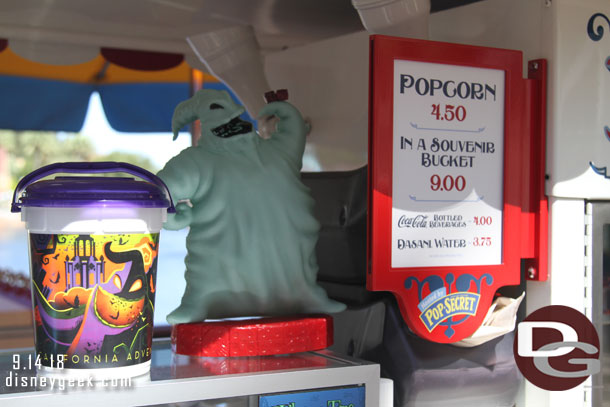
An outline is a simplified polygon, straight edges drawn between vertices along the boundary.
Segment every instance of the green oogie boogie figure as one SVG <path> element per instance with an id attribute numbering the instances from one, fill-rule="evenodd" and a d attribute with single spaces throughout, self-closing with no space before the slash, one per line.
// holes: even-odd
<path id="1" fill-rule="evenodd" d="M 234 103 L 226 91 L 200 90 L 190 99 L 178 104 L 171 124 L 175 139 L 181 127 L 199 118 L 201 122 L 201 136 L 198 146 L 188 148 L 170 160 L 158 174 L 167 185 L 175 201 L 190 200 L 192 207 L 185 203 L 177 204 L 177 214 L 170 214 L 165 229 L 176 230 L 191 226 L 187 237 L 186 288 L 180 306 L 166 318 L 170 324 L 186 323 L 227 317 L 325 312 L 330 313 L 344 311 L 345 305 L 329 299 L 325 292 L 316 282 L 318 267 L 315 253 L 319 224 L 313 215 L 314 201 L 300 178 L 307 126 L 298 110 L 289 103 L 281 101 L 268 103 L 258 117 L 273 116 L 280 118 L 275 130 L 267 140 L 259 136 L 250 123 L 238 118 L 246 109 Z"/>

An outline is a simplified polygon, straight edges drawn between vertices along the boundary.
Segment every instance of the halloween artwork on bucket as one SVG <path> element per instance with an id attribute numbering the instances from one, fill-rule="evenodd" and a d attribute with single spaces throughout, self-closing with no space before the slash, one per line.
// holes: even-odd
<path id="1" fill-rule="evenodd" d="M 226 91 L 200 90 L 190 99 L 179 104 L 175 111 L 172 123 L 175 138 L 180 128 L 198 118 L 201 122 L 201 137 L 197 146 L 188 148 L 169 161 L 158 175 L 167 185 L 175 201 L 183 201 L 176 206 L 177 213 L 169 216 L 164 228 L 174 230 L 189 226 L 185 275 L 186 287 L 180 306 L 168 315 L 167 320 L 172 324 L 195 322 L 211 319 L 240 316 L 275 315 L 342 311 L 345 306 L 328 298 L 325 292 L 316 282 L 318 267 L 315 253 L 319 224 L 313 214 L 314 201 L 300 178 L 307 126 L 298 110 L 287 102 L 278 101 L 267 104 L 258 117 L 276 116 L 279 120 L 270 138 L 261 138 L 250 123 L 239 118 L 245 108 L 236 104 Z"/>
<path id="2" fill-rule="evenodd" d="M 64 366 L 68 368 L 77 368 L 83 366 L 99 368 L 132 365 L 150 359 L 157 251 L 158 233 L 152 234 L 90 235 L 86 234 L 32 234 L 30 238 L 31 256 L 38 355 L 44 360 L 58 350 L 65 355 Z"/>

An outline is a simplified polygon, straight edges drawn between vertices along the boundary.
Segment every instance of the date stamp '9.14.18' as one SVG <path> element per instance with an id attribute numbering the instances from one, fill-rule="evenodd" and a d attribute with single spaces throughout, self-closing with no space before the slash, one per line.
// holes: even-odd
<path id="1" fill-rule="evenodd" d="M 12 370 L 14 371 L 25 370 L 42 369 L 42 361 L 39 353 L 36 355 L 28 354 L 26 358 L 25 355 L 18 354 L 14 354 L 12 361 Z M 45 365 L 52 369 L 62 370 L 64 366 L 65 355 L 62 354 L 54 355 L 51 354 L 45 361 Z"/>

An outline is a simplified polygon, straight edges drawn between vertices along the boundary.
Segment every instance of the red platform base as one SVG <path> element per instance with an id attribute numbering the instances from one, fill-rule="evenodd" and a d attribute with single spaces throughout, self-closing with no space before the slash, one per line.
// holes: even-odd
<path id="1" fill-rule="evenodd" d="M 318 350 L 325 348 L 333 344 L 333 324 L 332 317 L 328 315 L 309 315 L 305 316 L 275 317 L 241 320 L 230 320 L 173 325 L 171 338 L 173 351 L 179 354 L 195 356 L 216 357 L 235 357 L 286 354 Z"/>

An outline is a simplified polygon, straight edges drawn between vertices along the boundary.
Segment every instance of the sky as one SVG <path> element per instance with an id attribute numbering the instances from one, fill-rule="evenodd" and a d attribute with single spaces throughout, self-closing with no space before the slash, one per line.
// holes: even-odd
<path id="1" fill-rule="evenodd" d="M 124 133 L 115 131 L 109 124 L 104 114 L 100 97 L 98 93 L 94 92 L 91 97 L 88 110 L 83 127 L 80 132 L 94 143 L 96 150 L 99 154 L 106 154 L 115 151 L 120 151 L 140 154 L 146 156 L 154 163 L 157 168 L 161 169 L 168 160 L 190 145 L 191 138 L 189 133 L 181 133 L 177 139 L 173 142 L 171 133 Z"/>

